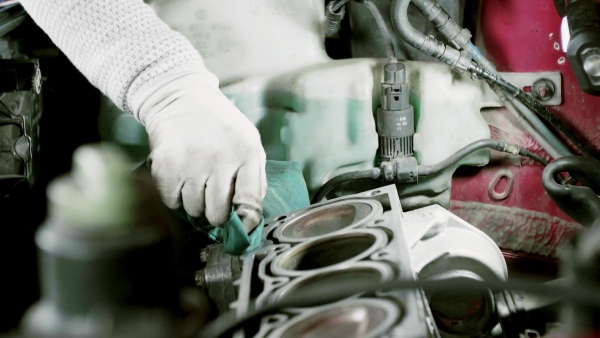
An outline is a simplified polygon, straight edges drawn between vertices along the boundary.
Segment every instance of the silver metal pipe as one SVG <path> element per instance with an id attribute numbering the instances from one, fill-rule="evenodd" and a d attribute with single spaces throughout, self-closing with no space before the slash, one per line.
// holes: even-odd
<path id="1" fill-rule="evenodd" d="M 461 52 L 457 49 L 447 45 L 439 41 L 432 36 L 427 36 L 415 29 L 409 21 L 408 16 L 408 10 L 411 0 L 393 0 L 391 8 L 391 20 L 394 27 L 398 32 L 402 39 L 418 50 L 426 54 L 436 58 L 447 64 L 460 73 L 466 71 L 471 60 L 471 56 L 466 52 Z"/>
<path id="2" fill-rule="evenodd" d="M 444 44 L 431 37 L 428 37 L 413 27 L 408 18 L 408 8 L 412 0 L 393 0 L 391 8 L 391 20 L 395 28 L 403 39 L 409 44 L 420 51 L 435 57 L 439 57 L 444 54 L 445 50 Z"/>
<path id="3" fill-rule="evenodd" d="M 434 0 L 412 0 L 412 2 L 422 13 L 436 28 L 455 48 L 460 49 L 466 44 L 469 43 L 472 36 L 468 30 L 463 28 L 451 18 L 445 10 Z"/>

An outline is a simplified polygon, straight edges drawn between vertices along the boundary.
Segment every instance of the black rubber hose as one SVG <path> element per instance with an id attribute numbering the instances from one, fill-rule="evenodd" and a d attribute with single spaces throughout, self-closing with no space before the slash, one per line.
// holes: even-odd
<path id="1" fill-rule="evenodd" d="M 307 288 L 296 294 L 294 293 L 280 301 L 256 310 L 252 303 L 246 316 L 239 318 L 234 310 L 218 317 L 203 328 L 198 337 L 209 338 L 228 337 L 251 321 L 259 322 L 259 318 L 269 314 L 277 312 L 287 308 L 299 308 L 326 304 L 358 294 L 382 291 L 420 289 L 451 292 L 478 291 L 486 291 L 491 290 L 495 293 L 507 290 L 520 291 L 547 297 L 557 297 L 564 301 L 595 308 L 600 307 L 600 292 L 594 287 L 582 285 L 575 288 L 558 285 L 544 284 L 530 281 L 514 279 L 508 282 L 494 281 L 476 281 L 472 279 L 459 278 L 433 281 L 423 281 L 395 280 L 383 283 L 373 283 L 369 280 L 355 278 L 322 285 L 318 288 Z"/>
<path id="2" fill-rule="evenodd" d="M 531 96 L 525 93 L 521 90 L 518 91 L 520 92 L 516 97 L 518 100 L 529 107 L 548 122 L 552 126 L 566 137 L 569 141 L 573 143 L 578 150 L 584 155 L 595 159 L 594 150 L 589 146 L 576 134 L 561 120 L 557 117 L 546 107 L 540 103 Z"/>
<path id="3" fill-rule="evenodd" d="M 537 162 L 543 166 L 546 166 L 550 163 L 544 159 L 536 154 L 533 153 L 528 150 L 523 148 L 519 148 L 519 155 L 530 158 Z"/>
<path id="4" fill-rule="evenodd" d="M 312 204 L 318 203 L 331 191 L 340 184 L 352 181 L 359 179 L 379 179 L 381 176 L 381 170 L 378 168 L 371 168 L 371 169 L 355 171 L 342 174 L 335 177 L 325 183 L 315 194 L 312 200 Z"/>
<path id="5" fill-rule="evenodd" d="M 391 19 L 393 27 L 404 41 L 419 51 L 440 60 L 455 69 L 461 72 L 464 70 L 462 65 L 456 68 L 463 58 L 459 50 L 438 40 L 432 35 L 426 35 L 413 27 L 408 18 L 408 10 L 411 0 L 392 0 L 391 11 Z"/>
<path id="6" fill-rule="evenodd" d="M 339 0 L 338 2 L 333 5 L 332 9 L 334 12 L 338 12 L 344 5 L 350 1 L 351 0 Z"/>
<path id="7" fill-rule="evenodd" d="M 516 145 L 510 144 L 506 142 L 494 139 L 484 139 L 472 143 L 464 147 L 443 161 L 433 165 L 419 165 L 418 170 L 418 176 L 427 176 L 435 174 L 444 170 L 452 166 L 465 157 L 478 150 L 486 148 L 490 148 L 499 151 L 515 155 L 519 155 L 531 158 L 537 162 L 544 166 L 548 165 L 548 162 L 542 158 Z"/>
<path id="8" fill-rule="evenodd" d="M 597 157 L 593 148 L 588 145 L 563 122 L 533 97 L 527 94 L 520 89 L 508 82 L 498 75 L 489 72 L 475 62 L 472 62 L 468 70 L 485 80 L 492 85 L 496 85 L 506 92 L 511 95 L 530 108 L 550 124 L 554 128 L 565 136 L 583 155 L 594 158 Z"/>
<path id="9" fill-rule="evenodd" d="M 368 0 L 360 1 L 360 3 L 366 6 L 371 13 L 375 20 L 381 34 L 383 38 L 386 49 L 387 56 L 389 60 L 396 59 L 395 50 L 390 32 L 379 10 L 374 3 Z"/>
<path id="10" fill-rule="evenodd" d="M 556 160 L 545 168 L 542 177 L 542 183 L 547 193 L 560 209 L 580 224 L 589 228 L 600 221 L 600 199 L 597 194 L 600 194 L 600 161 L 588 157 L 574 156 L 568 156 Z M 567 172 L 577 180 L 582 185 L 575 185 L 563 184 L 556 180 L 557 175 L 562 172 Z"/>
<path id="11" fill-rule="evenodd" d="M 393 26 L 405 42 L 418 50 L 428 55 L 437 57 L 443 53 L 444 45 L 438 45 L 436 40 L 432 38 L 430 42 L 426 35 L 413 27 L 408 18 L 408 10 L 411 0 L 393 0 L 392 2 L 390 15 Z M 429 45 L 425 46 L 423 45 L 427 43 L 432 44 L 438 48 L 433 48 Z"/>

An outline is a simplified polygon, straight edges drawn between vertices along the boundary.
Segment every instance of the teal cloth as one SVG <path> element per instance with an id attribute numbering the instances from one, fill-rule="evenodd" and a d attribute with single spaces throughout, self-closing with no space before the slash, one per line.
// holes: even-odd
<path id="1" fill-rule="evenodd" d="M 205 218 L 195 219 L 186 214 L 187 220 L 193 225 L 194 229 L 203 233 L 216 243 L 223 243 L 227 253 L 234 255 L 240 255 L 252 251 L 261 245 L 264 225 L 264 220 L 276 216 L 307 207 L 310 203 L 307 187 L 298 163 L 285 161 L 266 161 L 266 172 L 268 189 L 263 202 L 263 220 L 250 234 L 246 234 L 239 216 L 232 210 L 229 220 L 221 227 L 217 228 L 210 225 Z"/>

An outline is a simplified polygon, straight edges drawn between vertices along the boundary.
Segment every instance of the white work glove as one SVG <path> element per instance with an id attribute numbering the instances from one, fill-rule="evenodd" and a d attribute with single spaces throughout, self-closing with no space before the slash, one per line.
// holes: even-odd
<path id="1" fill-rule="evenodd" d="M 262 220 L 262 203 L 267 187 L 265 170 L 266 158 L 257 128 L 228 99 L 218 88 L 218 79 L 208 71 L 177 78 L 149 94 L 140 108 L 140 120 L 145 125 L 149 138 L 151 150 L 148 163 L 163 201 L 169 208 L 176 209 L 182 207 L 193 217 L 204 215 L 213 226 L 221 226 L 228 220 L 233 206 L 242 221 L 247 232 L 255 228 Z"/>
<path id="2" fill-rule="evenodd" d="M 130 112 L 146 127 L 151 145 L 151 170 L 165 204 L 174 209 L 182 207 L 192 216 L 204 214 L 212 225 L 222 225 L 228 218 L 233 204 L 247 231 L 255 227 L 262 219 L 262 200 L 266 191 L 265 156 L 256 127 L 219 91 L 217 78 L 205 68 L 200 55 L 184 36 L 174 31 L 157 17 L 152 8 L 140 0 L 21 0 L 23 6 L 35 21 L 91 83 L 111 99 L 119 108 Z"/>

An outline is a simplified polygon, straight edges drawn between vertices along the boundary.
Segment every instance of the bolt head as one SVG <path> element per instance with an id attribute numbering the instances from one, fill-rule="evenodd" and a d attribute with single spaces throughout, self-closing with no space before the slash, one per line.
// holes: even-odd
<path id="1" fill-rule="evenodd" d="M 546 101 L 550 99 L 554 96 L 556 88 L 554 83 L 550 80 L 545 78 L 535 81 L 531 88 L 531 92 L 534 97 L 538 100 L 542 101 Z"/>

